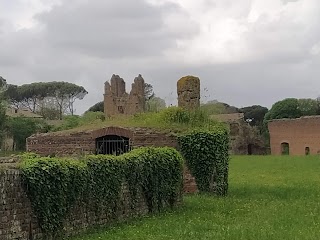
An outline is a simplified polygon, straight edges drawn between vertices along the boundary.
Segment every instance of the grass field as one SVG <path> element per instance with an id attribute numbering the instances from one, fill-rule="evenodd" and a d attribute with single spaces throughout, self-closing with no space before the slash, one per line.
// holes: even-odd
<path id="1" fill-rule="evenodd" d="M 237 156 L 232 158 L 230 162 L 229 195 L 223 199 L 211 196 L 185 196 L 184 205 L 177 210 L 138 220 L 134 220 L 127 224 L 122 224 L 79 237 L 72 240 L 105 240 L 109 239 L 120 240 L 135 240 L 139 239 L 162 240 L 171 240 L 224 239 L 251 240 L 274 239 L 320 239 L 320 157 L 316 156 L 301 157 L 245 156 L 241 157 Z"/>

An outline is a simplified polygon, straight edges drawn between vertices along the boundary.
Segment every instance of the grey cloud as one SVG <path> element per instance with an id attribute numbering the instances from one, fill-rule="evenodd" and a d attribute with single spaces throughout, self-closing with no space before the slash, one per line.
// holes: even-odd
<path id="1" fill-rule="evenodd" d="M 45 32 L 46 41 L 54 47 L 62 48 L 89 55 L 105 58 L 113 58 L 146 56 L 151 55 L 161 55 L 162 51 L 167 48 L 175 46 L 175 34 L 168 32 L 163 24 L 163 15 L 171 11 L 179 11 L 178 7 L 171 4 L 159 7 L 155 7 L 147 4 L 143 0 L 133 1 L 127 1 L 123 0 L 113 1 L 106 1 L 100 0 L 95 2 L 87 1 L 74 7 L 73 3 L 66 2 L 48 13 L 41 14 L 37 18 L 45 27 Z"/>
<path id="2" fill-rule="evenodd" d="M 190 74 L 199 76 L 202 82 L 202 90 L 205 86 L 209 91 L 203 100 L 217 99 L 239 107 L 254 104 L 260 104 L 269 107 L 277 100 L 287 97 L 315 97 L 319 95 L 320 56 L 310 56 L 308 49 L 320 41 L 320 19 L 317 15 L 307 27 L 285 18 L 274 21 L 262 18 L 256 23 L 249 25 L 250 30 L 245 36 L 251 47 L 259 54 L 260 59 L 254 62 L 244 62 L 240 64 L 218 64 L 195 66 L 187 66 L 180 62 L 168 62 L 161 55 L 166 49 L 174 48 L 176 39 L 189 37 L 197 33 L 198 29 L 188 21 L 182 10 L 174 5 L 166 5 L 159 7 L 149 5 L 142 1 L 110 1 L 70 1 L 66 1 L 60 6 L 36 16 L 42 27 L 20 31 L 13 33 L 0 34 L 0 74 L 10 83 L 19 84 L 40 81 L 68 81 L 84 86 L 90 93 L 81 101 L 76 104 L 77 113 L 82 113 L 89 107 L 103 98 L 103 84 L 115 73 L 123 77 L 129 87 L 135 76 L 141 73 L 147 82 L 153 85 L 158 96 L 165 98 L 168 103 L 176 103 L 176 82 L 180 77 Z M 175 30 L 164 24 L 163 18 L 176 11 L 185 20 L 187 27 Z M 242 11 L 230 10 L 230 17 L 234 12 L 240 20 L 248 13 L 247 5 Z"/>

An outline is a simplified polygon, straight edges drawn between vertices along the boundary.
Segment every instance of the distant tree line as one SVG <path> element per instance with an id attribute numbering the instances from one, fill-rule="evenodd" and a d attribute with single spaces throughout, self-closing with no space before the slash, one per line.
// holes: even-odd
<path id="1" fill-rule="evenodd" d="M 26 138 L 37 132 L 47 132 L 51 130 L 51 126 L 43 119 L 37 119 L 20 116 L 16 117 L 11 117 L 6 115 L 6 109 L 9 107 L 20 108 L 26 108 L 33 112 L 41 115 L 46 119 L 62 119 L 65 114 L 73 115 L 75 110 L 74 107 L 74 102 L 78 99 L 83 99 L 88 92 L 81 86 L 72 83 L 64 82 L 42 82 L 26 84 L 19 86 L 6 83 L 8 82 L 2 77 L 0 77 L 0 149 L 3 150 L 5 140 L 9 138 L 13 138 L 13 144 L 12 148 L 15 150 L 25 150 L 25 144 Z"/>
<path id="2" fill-rule="evenodd" d="M 69 114 L 74 115 L 75 110 L 74 107 L 74 103 L 77 99 L 82 100 L 88 92 L 81 86 L 72 83 L 64 82 L 37 82 L 35 83 L 25 84 L 20 86 L 9 84 L 8 83 L 7 88 L 4 93 L 4 97 L 8 100 L 9 104 L 17 108 L 27 108 L 34 113 L 38 113 L 47 119 L 62 119 L 64 114 Z"/>

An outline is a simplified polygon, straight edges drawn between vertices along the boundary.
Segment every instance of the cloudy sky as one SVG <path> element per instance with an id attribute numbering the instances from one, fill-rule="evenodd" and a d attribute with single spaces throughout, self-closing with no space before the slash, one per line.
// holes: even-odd
<path id="1" fill-rule="evenodd" d="M 125 79 L 129 91 L 132 80 L 141 73 L 145 80 L 153 85 L 157 95 L 165 99 L 169 103 L 176 103 L 176 82 L 181 76 L 194 75 L 201 79 L 202 101 L 217 99 L 239 107 L 258 104 L 270 107 L 274 102 L 287 97 L 304 97 L 317 98 L 320 94 L 320 0 L 143 0 L 0 0 L 0 75 L 13 85 L 41 81 L 68 81 L 84 86 L 89 93 L 77 106 L 77 113 L 81 113 L 95 103 L 102 100 L 104 82 L 114 74 L 118 74 Z"/>

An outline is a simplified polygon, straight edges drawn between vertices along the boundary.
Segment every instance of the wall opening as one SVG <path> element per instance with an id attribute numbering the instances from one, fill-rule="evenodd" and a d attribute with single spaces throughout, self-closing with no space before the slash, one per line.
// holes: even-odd
<path id="1" fill-rule="evenodd" d="M 96 138 L 96 154 L 100 154 L 117 155 L 117 156 L 128 152 L 131 150 L 130 139 L 128 138 L 116 135 L 108 135 L 98 138 Z"/>
<path id="2" fill-rule="evenodd" d="M 309 147 L 305 147 L 305 155 L 310 155 L 310 148 Z"/>
<path id="3" fill-rule="evenodd" d="M 248 155 L 252 155 L 253 153 L 253 144 L 248 144 L 248 150 L 247 148 L 248 152 L 247 150 Z"/>
<path id="4" fill-rule="evenodd" d="M 289 143 L 283 142 L 285 143 L 281 143 L 281 154 L 284 155 L 289 155 L 290 151 Z"/>

